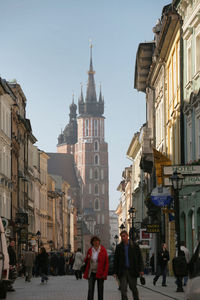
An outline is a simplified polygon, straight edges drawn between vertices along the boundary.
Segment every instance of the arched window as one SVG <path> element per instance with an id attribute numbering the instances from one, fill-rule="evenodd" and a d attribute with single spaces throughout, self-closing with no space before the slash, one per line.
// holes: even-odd
<path id="1" fill-rule="evenodd" d="M 97 184 L 95 184 L 95 188 L 94 191 L 95 195 L 98 195 L 99 193 L 99 185 Z"/>
<path id="2" fill-rule="evenodd" d="M 99 165 L 99 155 L 96 154 L 94 158 L 94 161 L 95 165 Z"/>
<path id="3" fill-rule="evenodd" d="M 102 184 L 102 194 L 105 194 L 105 184 Z"/>
<path id="4" fill-rule="evenodd" d="M 101 173 L 101 178 L 103 181 L 104 177 L 104 170 L 102 168 Z"/>
<path id="5" fill-rule="evenodd" d="M 94 209 L 97 210 L 99 210 L 99 200 L 97 199 L 95 199 L 94 205 Z"/>
<path id="6" fill-rule="evenodd" d="M 99 170 L 97 169 L 95 169 L 94 173 L 94 177 L 95 179 L 99 179 Z"/>
<path id="7" fill-rule="evenodd" d="M 92 179 L 93 173 L 92 175 L 93 171 L 92 173 L 92 168 L 90 168 L 89 175 L 90 179 Z"/>
<path id="8" fill-rule="evenodd" d="M 89 119 L 86 119 L 85 122 L 85 136 L 89 136 Z"/>
<path id="9" fill-rule="evenodd" d="M 94 122 L 94 136 L 98 136 L 98 120 L 95 119 Z"/>
<path id="10" fill-rule="evenodd" d="M 94 151 L 98 151 L 99 149 L 99 145 L 98 141 L 95 141 L 94 144 Z"/>

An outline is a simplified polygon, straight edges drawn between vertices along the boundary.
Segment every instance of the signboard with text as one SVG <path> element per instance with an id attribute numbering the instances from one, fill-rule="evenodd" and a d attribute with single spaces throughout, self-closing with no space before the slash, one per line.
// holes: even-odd
<path id="1" fill-rule="evenodd" d="M 176 165 L 172 166 L 163 166 L 163 174 L 165 175 L 169 175 L 169 176 L 173 174 L 174 171 L 178 171 L 177 172 L 182 174 L 183 175 L 189 175 L 196 174 L 200 174 L 200 165 Z"/>
<path id="2" fill-rule="evenodd" d="M 183 182 L 183 186 L 190 185 L 199 185 L 200 183 L 200 175 L 195 175 L 197 176 L 184 176 Z M 172 184 L 172 183 L 169 178 L 170 177 L 166 177 L 165 179 L 164 177 L 164 185 L 167 186 L 171 186 Z"/>
<path id="3" fill-rule="evenodd" d="M 147 224 L 146 227 L 146 232 L 149 233 L 159 233 L 160 231 L 160 225 L 158 224 Z"/>

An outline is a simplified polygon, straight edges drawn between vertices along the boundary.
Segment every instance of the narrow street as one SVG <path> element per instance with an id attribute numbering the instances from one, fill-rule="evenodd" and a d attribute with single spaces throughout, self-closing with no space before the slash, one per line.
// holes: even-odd
<path id="1" fill-rule="evenodd" d="M 77 281 L 74 276 L 61 276 L 53 277 L 51 276 L 48 283 L 43 285 L 40 284 L 40 278 L 33 278 L 30 284 L 24 281 L 24 278 L 17 279 L 14 286 L 16 291 L 7 294 L 7 300 L 24 300 L 22 299 L 31 300 L 62 300 L 66 299 L 79 300 L 87 300 L 87 281 L 83 280 Z M 184 300 L 184 294 L 175 292 L 176 288 L 174 282 L 174 277 L 167 278 L 168 286 L 163 289 L 159 281 L 156 287 L 152 284 L 153 277 L 149 275 L 150 276 L 146 276 L 146 283 L 145 287 L 138 286 L 140 297 L 141 300 L 168 300 L 172 299 L 177 300 Z M 112 299 L 117 300 L 121 299 L 116 283 L 113 277 L 109 276 L 105 283 L 104 300 L 110 300 Z M 130 291 L 128 293 L 130 300 L 132 300 L 132 297 Z M 95 296 L 95 300 L 98 298 Z"/>

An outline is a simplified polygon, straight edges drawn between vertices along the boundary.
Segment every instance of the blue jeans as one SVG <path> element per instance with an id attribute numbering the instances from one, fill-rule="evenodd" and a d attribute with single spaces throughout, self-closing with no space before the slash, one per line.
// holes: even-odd
<path id="1" fill-rule="evenodd" d="M 166 283 L 167 268 L 167 264 L 166 266 L 162 266 L 158 265 L 157 268 L 156 275 L 153 280 L 154 280 L 155 283 L 159 278 L 162 274 L 162 285 L 165 285 Z"/>
<path id="2" fill-rule="evenodd" d="M 43 282 L 48 280 L 48 276 L 46 274 L 42 273 L 41 274 L 41 280 L 42 284 Z"/>

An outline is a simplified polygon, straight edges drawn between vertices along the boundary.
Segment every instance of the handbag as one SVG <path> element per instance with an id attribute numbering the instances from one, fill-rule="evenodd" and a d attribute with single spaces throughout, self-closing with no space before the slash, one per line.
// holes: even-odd
<path id="1" fill-rule="evenodd" d="M 85 273 L 86 268 L 87 264 L 85 261 L 81 267 L 81 272 L 84 273 Z"/>
<path id="2" fill-rule="evenodd" d="M 146 281 L 144 277 L 142 276 L 140 276 L 140 281 L 141 285 L 145 285 L 146 283 Z"/>

